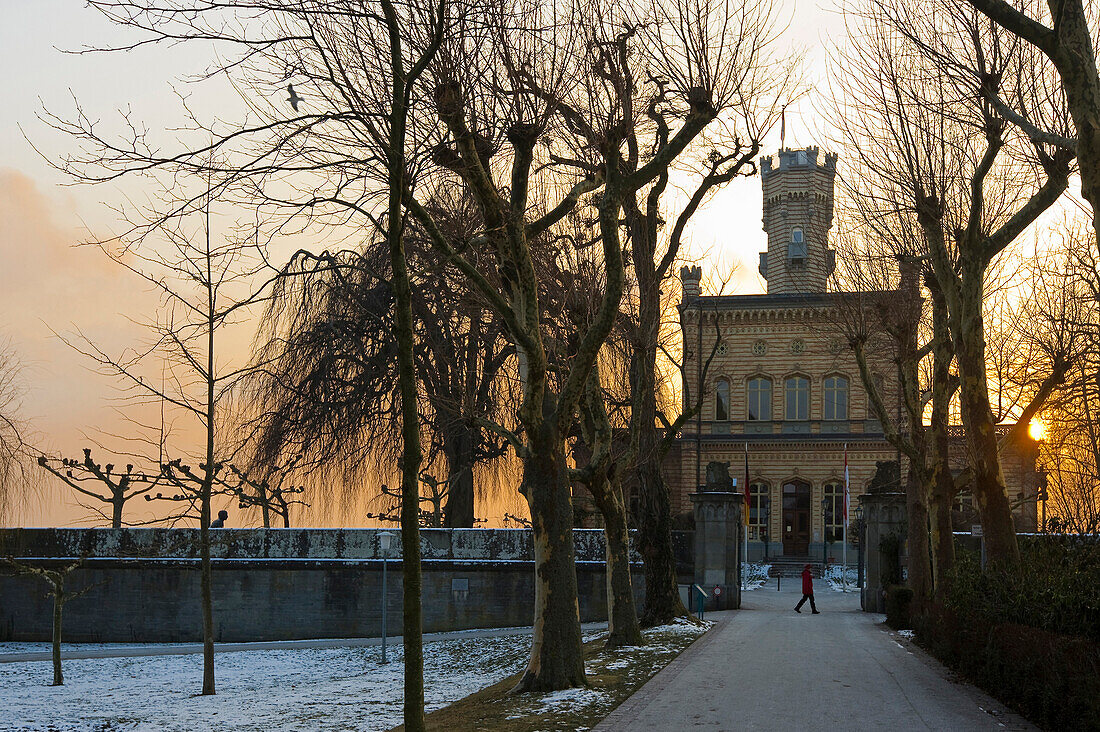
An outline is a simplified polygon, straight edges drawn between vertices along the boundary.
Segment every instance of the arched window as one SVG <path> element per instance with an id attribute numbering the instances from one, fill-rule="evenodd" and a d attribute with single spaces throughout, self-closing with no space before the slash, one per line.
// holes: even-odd
<path id="1" fill-rule="evenodd" d="M 848 405 L 849 385 L 847 377 L 833 375 L 825 378 L 824 383 L 824 408 L 823 419 L 828 420 L 848 420 Z"/>
<path id="2" fill-rule="evenodd" d="M 755 377 L 748 380 L 747 385 L 747 420 L 752 421 L 764 421 L 771 420 L 771 397 L 772 385 L 771 380 L 765 377 Z"/>
<path id="3" fill-rule="evenodd" d="M 725 379 L 720 379 L 716 382 L 715 393 L 715 421 L 724 421 L 729 420 L 730 408 L 730 391 L 729 382 Z"/>
<path id="4" fill-rule="evenodd" d="M 843 541 L 843 531 L 844 491 L 842 482 L 835 481 L 824 484 L 824 511 L 825 541 Z"/>
<path id="5" fill-rule="evenodd" d="M 785 386 L 785 420 L 807 420 L 809 416 L 809 382 L 807 378 L 802 376 L 793 376 L 786 379 Z"/>
<path id="6" fill-rule="evenodd" d="M 770 511 L 770 495 L 769 486 L 762 482 L 752 482 L 750 486 L 750 505 L 748 525 L 748 539 L 756 541 L 763 541 Z"/>

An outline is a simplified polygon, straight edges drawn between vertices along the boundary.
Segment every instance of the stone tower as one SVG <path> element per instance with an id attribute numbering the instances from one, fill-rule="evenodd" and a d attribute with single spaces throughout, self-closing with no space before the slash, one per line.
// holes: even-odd
<path id="1" fill-rule="evenodd" d="M 781 295 L 825 293 L 827 280 L 835 266 L 835 252 L 828 247 L 828 232 L 832 225 L 837 155 L 826 152 L 822 158 L 817 146 L 801 149 L 783 149 L 778 152 L 778 167 L 771 156 L 761 158 L 760 164 L 763 192 L 763 227 L 768 237 L 768 250 L 760 254 L 759 270 L 767 282 L 767 293 Z"/>

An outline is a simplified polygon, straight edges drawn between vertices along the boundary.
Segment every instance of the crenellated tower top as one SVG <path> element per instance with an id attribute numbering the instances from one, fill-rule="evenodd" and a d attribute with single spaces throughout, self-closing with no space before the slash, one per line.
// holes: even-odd
<path id="1" fill-rule="evenodd" d="M 763 227 L 768 236 L 768 249 L 760 255 L 760 273 L 767 280 L 768 294 L 825 293 L 828 277 L 835 267 L 835 252 L 828 247 L 828 232 L 832 225 L 837 155 L 832 153 L 823 153 L 815 146 L 798 149 L 781 149 L 778 154 L 778 166 L 771 155 L 759 159 L 763 190 Z"/>

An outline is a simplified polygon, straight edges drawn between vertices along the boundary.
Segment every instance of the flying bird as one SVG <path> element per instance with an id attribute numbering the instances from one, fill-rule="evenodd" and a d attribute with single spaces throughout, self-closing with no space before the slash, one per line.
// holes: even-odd
<path id="1" fill-rule="evenodd" d="M 286 100 L 291 104 L 293 111 L 298 112 L 298 103 L 303 99 L 297 95 L 292 84 L 288 84 L 287 90 L 290 95 Z"/>

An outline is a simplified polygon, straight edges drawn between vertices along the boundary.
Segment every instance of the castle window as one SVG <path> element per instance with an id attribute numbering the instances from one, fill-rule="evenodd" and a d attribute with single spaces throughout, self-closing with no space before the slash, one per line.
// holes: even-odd
<path id="1" fill-rule="evenodd" d="M 794 376 L 787 379 L 785 383 L 785 420 L 807 420 L 809 416 L 809 382 L 807 378 L 800 376 Z"/>
<path id="2" fill-rule="evenodd" d="M 802 228 L 794 228 L 791 234 L 791 240 L 788 246 L 788 259 L 791 264 L 804 264 L 807 257 L 807 246 Z"/>
<path id="3" fill-rule="evenodd" d="M 824 521 L 826 536 L 826 541 L 843 541 L 843 499 L 844 494 L 843 483 L 839 482 L 831 482 L 824 485 Z"/>
<path id="4" fill-rule="evenodd" d="M 770 506 L 769 489 L 767 484 L 762 482 L 752 482 L 750 486 L 750 503 L 748 525 L 748 539 L 755 541 L 763 541 Z"/>
<path id="5" fill-rule="evenodd" d="M 754 377 L 747 382 L 747 419 L 751 421 L 766 421 L 771 419 L 771 393 L 772 385 L 770 379 L 763 377 Z"/>
<path id="6" fill-rule="evenodd" d="M 841 376 L 829 376 L 824 381 L 824 420 L 846 420 L 848 416 L 848 397 L 849 391 L 848 380 Z"/>
<path id="7" fill-rule="evenodd" d="M 730 395 L 729 383 L 726 379 L 721 379 L 716 382 L 715 395 L 715 421 L 725 421 L 729 419 Z"/>

